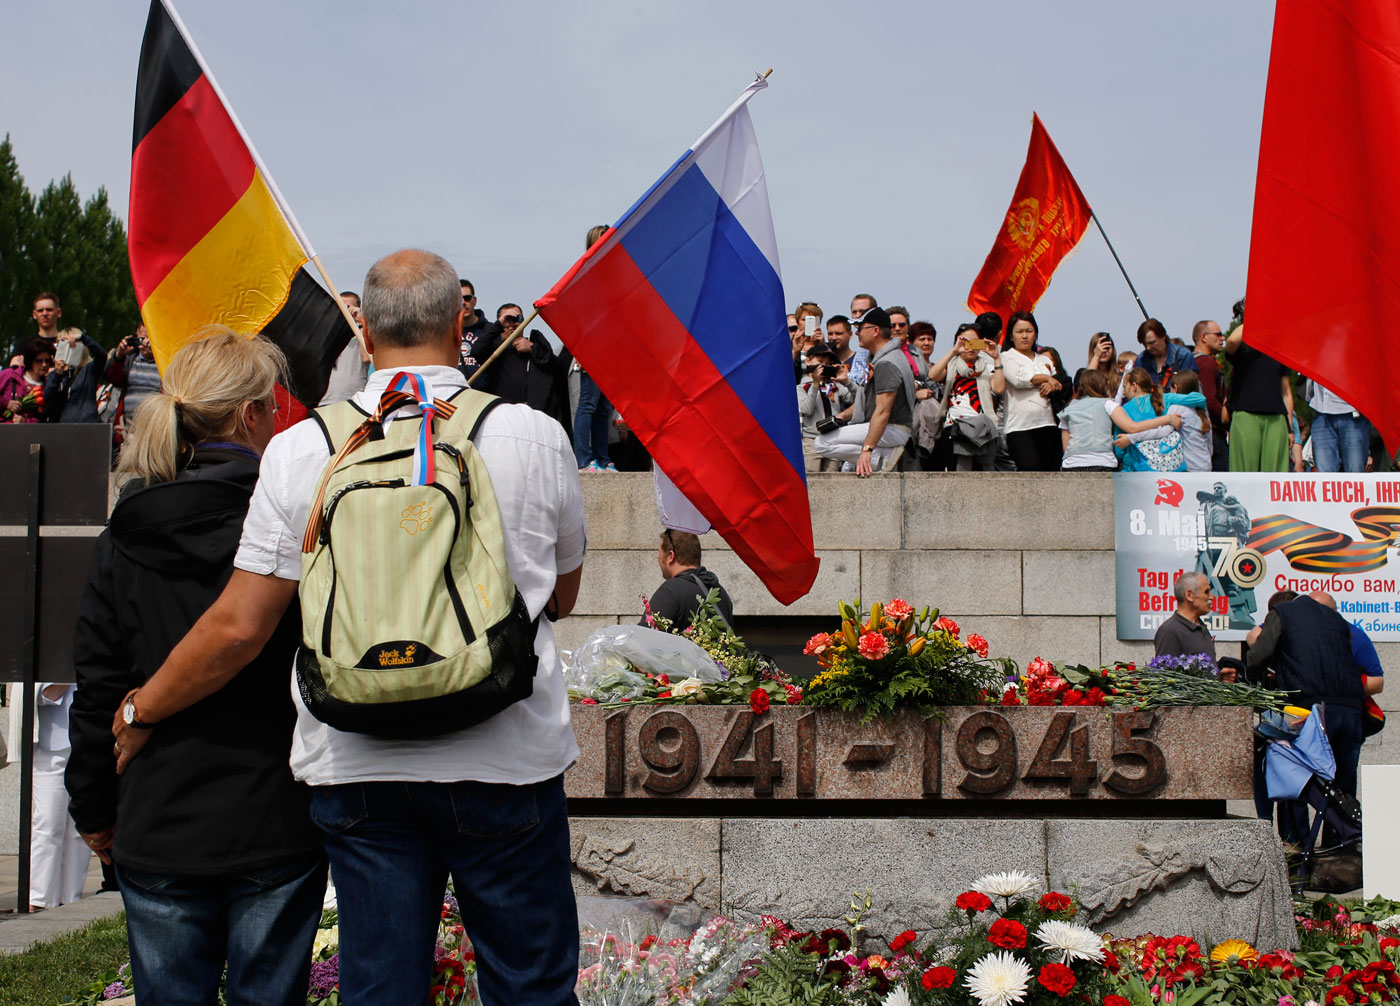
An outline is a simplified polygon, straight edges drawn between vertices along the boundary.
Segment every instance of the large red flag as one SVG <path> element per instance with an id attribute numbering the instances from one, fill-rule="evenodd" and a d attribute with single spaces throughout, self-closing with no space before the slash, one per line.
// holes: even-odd
<path id="1" fill-rule="evenodd" d="M 1341 0 L 1278 0 L 1263 117 L 1247 282 L 1246 341 L 1336 392 L 1375 424 L 1393 451 L 1400 442 L 1400 368 L 1377 363 L 1389 342 L 1388 326 L 1400 315 L 1400 176 L 1400 4 Z"/>
<path id="2" fill-rule="evenodd" d="M 995 310 L 1004 320 L 1014 311 L 1033 310 L 1062 260 L 1076 247 L 1086 230 L 1093 212 L 1038 117 L 1034 114 L 1027 157 L 1002 229 L 968 295 L 967 306 L 975 314 Z"/>

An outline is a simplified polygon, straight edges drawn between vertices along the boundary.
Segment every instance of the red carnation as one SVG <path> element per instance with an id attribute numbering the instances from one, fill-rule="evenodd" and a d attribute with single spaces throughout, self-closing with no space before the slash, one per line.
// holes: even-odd
<path id="1" fill-rule="evenodd" d="M 916 933 L 911 930 L 900 933 L 890 943 L 890 949 L 897 954 L 901 952 L 916 940 Z"/>
<path id="2" fill-rule="evenodd" d="M 1379 939 L 1379 946 L 1382 951 L 1387 951 L 1397 946 L 1400 946 L 1400 940 L 1392 938 L 1387 937 Z"/>
<path id="3" fill-rule="evenodd" d="M 1014 920 L 1003 918 L 993 923 L 989 930 L 987 938 L 992 944 L 1004 949 L 1022 949 L 1026 946 L 1027 932 L 1025 926 Z"/>
<path id="4" fill-rule="evenodd" d="M 786 703 L 790 705 L 800 704 L 803 694 L 801 688 L 785 683 L 784 688 L 786 696 Z"/>
<path id="5" fill-rule="evenodd" d="M 1105 948 L 1103 962 L 1104 967 L 1111 973 L 1118 973 L 1120 965 L 1117 955 L 1111 949 Z"/>
<path id="6" fill-rule="evenodd" d="M 913 614 L 913 609 L 911 605 L 902 599 L 896 598 L 888 602 L 884 607 L 885 614 L 897 622 L 902 620 Z"/>
<path id="7" fill-rule="evenodd" d="M 585 704 L 594 705 L 598 704 L 598 699 L 590 697 L 585 697 L 580 700 L 580 704 Z"/>
<path id="8" fill-rule="evenodd" d="M 1061 893 L 1052 891 L 1042 896 L 1038 901 L 1039 907 L 1048 912 L 1061 912 L 1071 907 L 1072 902 L 1069 897 Z"/>
<path id="9" fill-rule="evenodd" d="M 975 913 L 989 910 L 993 906 L 990 898 L 980 892 L 972 891 L 967 891 L 958 896 L 955 903 L 958 909 Z"/>
<path id="10" fill-rule="evenodd" d="M 1106 694 L 1099 688 L 1096 686 L 1090 688 L 1085 697 L 1084 705 L 1102 706 L 1106 704 Z"/>
<path id="11" fill-rule="evenodd" d="M 1333 965 L 1326 970 L 1325 976 L 1328 981 L 1334 981 L 1343 974 L 1343 968 L 1339 965 Z"/>
<path id="12" fill-rule="evenodd" d="M 956 978 L 956 972 L 953 968 L 944 966 L 934 966 L 925 971 L 921 979 L 921 986 L 928 991 L 940 988 L 951 988 Z"/>
<path id="13" fill-rule="evenodd" d="M 1018 691 L 1015 685 L 1008 685 L 1001 699 L 1001 704 L 1009 706 L 1020 704 L 1020 699 Z"/>
<path id="14" fill-rule="evenodd" d="M 1068 706 L 1077 706 L 1086 704 L 1084 694 L 1075 689 L 1071 688 L 1064 693 L 1061 700 L 1063 705 Z"/>
<path id="15" fill-rule="evenodd" d="M 971 633 L 967 641 L 967 646 L 976 652 L 980 658 L 986 658 L 989 651 L 989 646 L 988 641 L 984 637 L 977 633 Z"/>
<path id="16" fill-rule="evenodd" d="M 1109 994 L 1105 998 L 1102 1006 L 1131 1006 L 1130 1000 L 1123 996 L 1114 994 Z"/>
<path id="17" fill-rule="evenodd" d="M 957 623 L 949 617 L 944 616 L 939 618 L 935 624 L 936 627 L 946 632 L 955 637 L 959 635 L 960 629 Z"/>
<path id="18" fill-rule="evenodd" d="M 669 689 L 658 693 L 657 698 L 659 699 L 663 699 L 672 697 L 672 693 Z"/>
<path id="19" fill-rule="evenodd" d="M 1039 983 L 1048 990 L 1059 996 L 1065 996 L 1078 984 L 1071 969 L 1062 963 L 1048 963 L 1041 968 L 1038 977 Z"/>
<path id="20" fill-rule="evenodd" d="M 752 710 L 755 715 L 762 715 L 768 711 L 770 707 L 770 702 L 768 694 L 762 687 L 753 689 L 749 697 L 749 703 Z"/>

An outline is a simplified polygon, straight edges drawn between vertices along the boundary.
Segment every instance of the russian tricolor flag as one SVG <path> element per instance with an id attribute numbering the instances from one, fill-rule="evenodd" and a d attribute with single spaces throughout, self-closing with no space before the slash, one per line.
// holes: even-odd
<path id="1" fill-rule="evenodd" d="M 782 603 L 791 603 L 809 592 L 820 564 L 814 552 L 784 298 L 762 163 L 745 103 L 767 83 L 758 79 L 535 306 L 638 435 L 657 464 Z"/>

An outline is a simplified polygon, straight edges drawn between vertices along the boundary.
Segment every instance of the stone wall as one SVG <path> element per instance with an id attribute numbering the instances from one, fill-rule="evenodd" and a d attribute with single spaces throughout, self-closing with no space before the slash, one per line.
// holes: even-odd
<path id="1" fill-rule="evenodd" d="M 790 607 L 780 606 L 716 535 L 706 536 L 706 565 L 717 572 L 733 596 L 738 616 L 832 616 L 836 598 L 902 596 L 914 602 L 935 604 L 990 640 L 993 653 L 1025 661 L 1036 655 L 1087 663 L 1150 657 L 1150 643 L 1115 640 L 1112 477 L 1104 474 L 911 473 L 883 475 L 864 480 L 837 474 L 809 476 L 814 538 L 823 566 L 811 593 Z M 650 474 L 598 474 L 583 478 L 591 547 L 575 614 L 555 625 L 560 645 L 572 650 L 600 625 L 635 621 L 640 612 L 639 594 L 650 594 L 659 583 L 655 554 L 659 529 Z M 0 767 L 0 853 L 14 853 L 17 838 L 18 770 Z M 1400 764 L 1400 727 L 1393 724 L 1364 748 L 1364 763 Z M 1400 674 L 1400 643 L 1377 645 L 1388 674 Z M 1379 696 L 1382 706 L 1400 720 L 1400 682 Z M 7 717 L 0 715 L 0 735 L 7 731 Z"/>
<path id="2" fill-rule="evenodd" d="M 1024 665 L 1033 656 L 1087 663 L 1151 659 L 1151 642 L 1116 640 L 1112 476 L 1107 474 L 958 473 L 907 473 L 861 479 L 841 474 L 809 475 L 814 541 L 823 565 L 811 593 L 788 608 L 779 604 L 716 534 L 705 536 L 705 565 L 717 573 L 734 600 L 736 616 L 824 616 L 833 620 L 836 599 L 902 597 L 916 604 L 932 604 L 990 640 L 992 656 L 1010 656 Z M 584 476 L 590 548 L 575 614 L 555 625 L 561 647 L 572 650 L 600 625 L 635 621 L 641 613 L 640 593 L 649 595 L 660 582 L 655 556 L 659 532 L 651 476 L 642 474 Z M 1400 730 L 1391 727 L 1365 746 L 1367 763 L 1400 763 Z M 1389 675 L 1400 674 L 1400 642 L 1376 646 Z M 1400 681 L 1379 696 L 1386 711 L 1400 711 Z M 1237 652 L 1237 644 L 1222 644 L 1224 653 Z"/>

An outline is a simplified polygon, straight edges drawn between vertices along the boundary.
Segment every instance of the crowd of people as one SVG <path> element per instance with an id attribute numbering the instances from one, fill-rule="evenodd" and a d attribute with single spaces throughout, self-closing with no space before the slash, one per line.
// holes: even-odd
<path id="1" fill-rule="evenodd" d="M 856 294 L 847 315 L 826 316 L 817 302 L 803 301 L 787 318 L 807 472 L 944 471 L 1366 471 L 1391 465 L 1369 422 L 1336 392 L 1310 380 L 1300 384 L 1308 409 L 1296 409 L 1293 374 L 1247 341 L 1243 323 L 1226 332 L 1212 319 L 1196 322 L 1188 345 L 1151 317 L 1138 326 L 1135 349 L 1121 351 L 1107 331 L 1091 335 L 1084 364 L 1071 370 L 1061 353 L 1043 341 L 1034 314 L 1024 310 L 1004 319 L 992 311 L 957 326 L 950 346 L 939 347 L 937 329 L 900 304 L 882 308 L 870 294 Z M 620 414 L 565 347 L 557 349 L 541 330 L 519 331 L 526 314 L 516 302 L 502 303 L 491 318 L 479 308 L 475 284 L 458 280 L 465 313 L 458 367 L 474 386 L 512 403 L 523 403 L 557 420 L 569 434 L 580 472 L 648 471 L 651 460 Z M 33 303 L 38 332 L 20 343 L 0 378 L 0 422 L 113 422 L 119 445 L 126 419 L 161 382 L 143 326 L 108 351 L 78 329 L 60 329 L 60 298 L 45 291 Z M 322 405 L 342 401 L 363 389 L 374 367 L 359 342 L 351 342 L 335 364 Z M 361 297 L 348 289 L 339 295 L 357 318 Z M 589 243 L 605 228 L 590 229 Z"/>
<path id="2" fill-rule="evenodd" d="M 881 308 L 872 295 L 853 296 L 849 315 L 826 316 L 817 303 L 805 300 L 787 317 L 807 471 L 852 471 L 862 476 L 883 470 L 969 471 L 1370 471 L 1373 465 L 1372 425 L 1335 392 L 1312 381 L 1303 382 L 1310 420 L 1295 408 L 1293 375 L 1281 364 L 1247 342 L 1243 323 L 1225 333 L 1217 322 L 1203 319 L 1193 326 L 1190 345 L 1170 337 L 1159 319 L 1145 319 L 1135 332 L 1139 349 L 1119 351 L 1109 332 L 1091 335 L 1085 364 L 1070 370 L 1060 352 L 1043 341 L 1033 312 L 1019 310 L 1005 319 L 991 311 L 957 327 L 951 344 L 939 355 L 935 325 L 915 319 L 903 304 Z"/>

